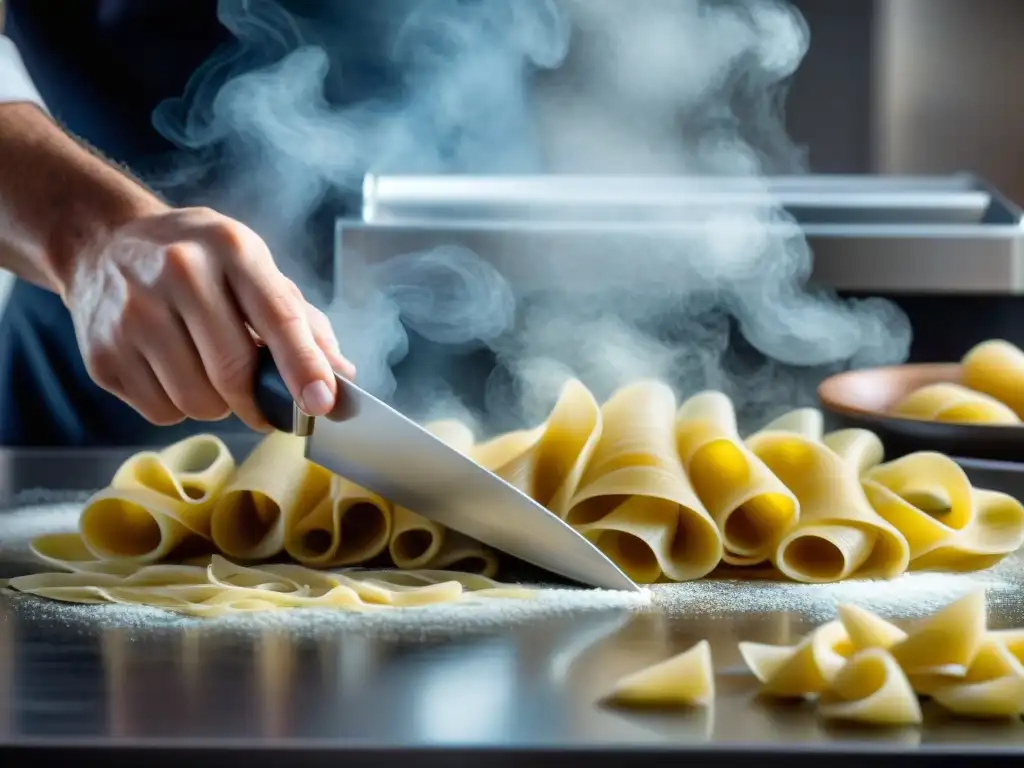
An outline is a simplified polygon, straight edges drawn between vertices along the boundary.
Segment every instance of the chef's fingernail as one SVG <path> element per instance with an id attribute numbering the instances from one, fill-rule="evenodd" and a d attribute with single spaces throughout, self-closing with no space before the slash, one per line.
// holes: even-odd
<path id="1" fill-rule="evenodd" d="M 307 385 L 302 392 L 302 409 L 308 414 L 314 416 L 321 416 L 327 414 L 334 405 L 334 397 L 324 381 L 318 380 Z"/>

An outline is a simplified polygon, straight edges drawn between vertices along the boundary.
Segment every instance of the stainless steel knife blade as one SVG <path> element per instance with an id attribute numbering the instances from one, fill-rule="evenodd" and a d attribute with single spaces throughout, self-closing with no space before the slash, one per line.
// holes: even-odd
<path id="1" fill-rule="evenodd" d="M 338 375 L 338 406 L 330 416 L 312 420 L 295 406 L 268 352 L 262 352 L 257 380 L 257 400 L 273 426 L 306 435 L 306 455 L 311 461 L 376 493 L 392 503 L 411 510 L 492 547 L 551 572 L 591 586 L 636 592 L 641 589 L 589 540 L 537 502 L 356 385 Z"/>

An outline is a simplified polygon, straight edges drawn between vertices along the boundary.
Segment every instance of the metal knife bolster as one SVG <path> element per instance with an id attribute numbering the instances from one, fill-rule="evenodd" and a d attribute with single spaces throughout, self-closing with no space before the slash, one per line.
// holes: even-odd
<path id="1" fill-rule="evenodd" d="M 268 347 L 258 347 L 255 394 L 255 400 L 263 415 L 274 429 L 302 437 L 310 437 L 314 432 L 316 419 L 302 410 L 292 397 L 274 361 Z"/>

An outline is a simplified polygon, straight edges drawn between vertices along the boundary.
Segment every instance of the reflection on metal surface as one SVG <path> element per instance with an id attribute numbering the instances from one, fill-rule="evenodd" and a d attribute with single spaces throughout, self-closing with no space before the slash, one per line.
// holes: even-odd
<path id="1" fill-rule="evenodd" d="M 292 710 L 292 700 L 296 693 L 291 687 L 295 676 L 294 651 L 294 639 L 279 631 L 266 630 L 260 633 L 256 647 L 256 664 L 259 682 L 258 689 L 261 729 L 264 735 L 278 738 L 290 735 L 290 717 Z"/>
<path id="2" fill-rule="evenodd" d="M 473 654 L 464 659 L 455 656 L 421 673 L 410 693 L 414 700 L 410 714 L 415 738 L 428 743 L 477 743 L 484 744 L 504 741 L 509 729 L 513 710 L 517 677 L 512 648 L 492 647 L 491 652 Z"/>

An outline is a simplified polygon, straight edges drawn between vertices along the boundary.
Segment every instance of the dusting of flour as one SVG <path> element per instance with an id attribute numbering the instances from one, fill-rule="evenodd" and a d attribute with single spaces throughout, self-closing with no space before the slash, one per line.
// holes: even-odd
<path id="1" fill-rule="evenodd" d="M 241 614 L 212 619 L 188 617 L 158 609 L 134 606 L 65 604 L 10 592 L 0 594 L 0 606 L 6 605 L 24 620 L 62 625 L 68 629 L 117 627 L 145 629 L 200 627 L 208 631 L 244 632 L 274 629 L 313 634 L 344 632 L 398 639 L 435 639 L 492 632 L 515 624 L 586 612 L 645 608 L 650 602 L 649 591 L 640 594 L 606 590 L 540 586 L 532 599 L 468 599 L 458 603 L 365 613 L 326 609 L 297 609 Z M 0 514 L 0 577 L 6 578 L 40 569 L 30 550 L 31 541 L 41 534 L 76 531 L 81 506 L 80 502 L 23 506 Z"/>

